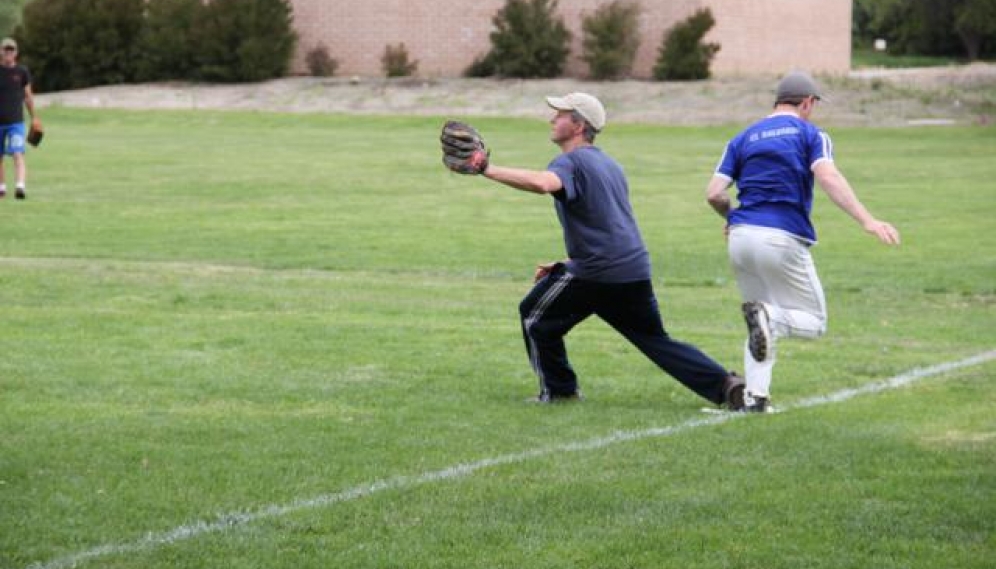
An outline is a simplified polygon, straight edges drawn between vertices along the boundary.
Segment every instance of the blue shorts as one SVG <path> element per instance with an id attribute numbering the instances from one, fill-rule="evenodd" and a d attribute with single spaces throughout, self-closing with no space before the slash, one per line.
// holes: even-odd
<path id="1" fill-rule="evenodd" d="M 12 123 L 14 124 L 0 125 L 0 154 L 10 155 L 19 154 L 23 154 L 25 150 L 25 123 Z"/>

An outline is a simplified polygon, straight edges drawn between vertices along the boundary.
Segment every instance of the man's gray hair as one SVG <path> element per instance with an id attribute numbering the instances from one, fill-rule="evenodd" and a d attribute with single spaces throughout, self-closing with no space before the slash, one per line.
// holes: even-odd
<path id="1" fill-rule="evenodd" d="M 574 123 L 580 123 L 584 125 L 583 137 L 586 142 L 591 143 L 593 142 L 598 132 L 585 117 L 575 110 L 576 111 L 571 111 L 571 118 Z"/>

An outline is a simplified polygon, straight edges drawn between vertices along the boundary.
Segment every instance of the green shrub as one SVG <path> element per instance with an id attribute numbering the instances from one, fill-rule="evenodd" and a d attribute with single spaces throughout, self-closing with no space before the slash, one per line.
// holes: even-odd
<path id="1" fill-rule="evenodd" d="M 21 20 L 22 10 L 27 0 L 3 0 L 0 4 L 0 37 L 4 37 L 12 35 Z"/>
<path id="2" fill-rule="evenodd" d="M 561 75 L 569 52 L 568 46 L 571 36 L 562 19 L 554 16 L 557 0 L 507 0 L 506 4 L 493 18 L 495 30 L 490 35 L 492 46 L 489 56 L 493 62 L 496 74 L 509 77 L 531 78 L 536 77 L 548 78 Z"/>
<path id="3" fill-rule="evenodd" d="M 387 77 L 401 77 L 413 75 L 417 71 L 418 61 L 410 61 L 408 51 L 404 43 L 401 43 L 396 46 L 387 45 L 381 58 L 382 68 Z"/>
<path id="4" fill-rule="evenodd" d="M 697 11 L 687 19 L 677 24 L 664 33 L 664 38 L 653 73 L 654 78 L 658 80 L 694 80 L 705 79 L 710 76 L 710 63 L 716 52 L 720 51 L 720 45 L 713 43 L 704 44 L 701 40 L 714 25 L 715 20 L 710 10 L 706 8 Z"/>
<path id="5" fill-rule="evenodd" d="M 22 59 L 32 70 L 37 88 L 42 91 L 76 88 L 141 80 L 190 79 L 227 82 L 263 80 L 285 75 L 296 42 L 289 0 L 213 0 L 205 4 L 198 0 L 31 0 L 25 8 L 23 20 L 15 35 L 23 44 Z"/>
<path id="6" fill-rule="evenodd" d="M 201 0 L 148 0 L 145 25 L 139 40 L 138 79 L 144 81 L 187 79 L 193 76 L 196 68 L 195 58 L 197 51 L 193 42 L 189 40 L 197 23 L 204 15 L 205 8 Z"/>
<path id="7" fill-rule="evenodd" d="M 76 4 L 74 0 L 37 0 L 24 9 L 22 22 L 15 31 L 15 37 L 20 45 L 19 61 L 31 68 L 34 92 L 68 89 L 71 85 L 70 72 L 72 61 L 68 26 L 73 17 L 71 11 Z"/>
<path id="8" fill-rule="evenodd" d="M 22 46 L 22 61 L 32 69 L 35 87 L 40 91 L 45 91 L 129 82 L 135 80 L 138 41 L 143 25 L 144 0 L 34 0 L 25 7 L 22 24 L 16 34 Z"/>
<path id="9" fill-rule="evenodd" d="M 632 67 L 640 41 L 639 32 L 639 15 L 641 8 L 638 3 L 625 0 L 615 0 L 598 8 L 593 15 L 585 17 L 581 23 L 584 35 L 582 43 L 583 51 L 582 59 L 588 64 L 591 77 L 596 80 L 617 79 L 628 75 Z"/>
<path id="10" fill-rule="evenodd" d="M 308 52 L 305 57 L 305 62 L 310 74 L 317 77 L 329 77 L 334 75 L 338 65 L 338 61 L 331 56 L 327 47 L 322 43 L 320 43 Z"/>
<path id="11" fill-rule="evenodd" d="M 282 76 L 286 73 L 297 38 L 292 26 L 292 10 L 287 0 L 212 0 L 206 7 L 203 17 L 192 30 L 192 39 L 197 48 L 195 78 L 207 81 L 230 82 L 247 82 L 260 81 Z"/>
<path id="12" fill-rule="evenodd" d="M 477 78 L 494 76 L 497 72 L 495 63 L 491 52 L 482 56 L 478 56 L 463 72 L 463 77 L 477 77 Z"/>

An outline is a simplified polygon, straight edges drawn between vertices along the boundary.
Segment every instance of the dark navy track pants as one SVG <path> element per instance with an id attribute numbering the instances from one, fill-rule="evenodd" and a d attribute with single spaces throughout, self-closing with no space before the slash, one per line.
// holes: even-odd
<path id="1" fill-rule="evenodd" d="M 650 280 L 625 283 L 603 283 L 579 280 L 560 265 L 538 282 L 519 305 L 523 333 L 530 362 L 540 381 L 541 390 L 554 396 L 573 394 L 578 388 L 577 376 L 569 363 L 563 338 L 573 327 L 594 313 L 620 333 L 665 372 L 705 399 L 718 404 L 723 403 L 723 384 L 729 372 L 694 346 L 673 340 L 665 330 Z"/>

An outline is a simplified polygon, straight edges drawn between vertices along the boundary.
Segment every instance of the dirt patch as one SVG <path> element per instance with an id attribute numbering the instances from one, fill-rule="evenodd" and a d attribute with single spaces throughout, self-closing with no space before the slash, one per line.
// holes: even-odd
<path id="1" fill-rule="evenodd" d="M 598 95 L 606 105 L 610 121 L 680 125 L 744 124 L 770 110 L 776 77 L 764 77 L 721 78 L 696 82 L 669 82 L 627 81 L 598 83 L 567 79 L 546 80 L 329 78 L 294 77 L 255 84 L 223 85 L 172 83 L 110 86 L 38 95 L 37 105 L 93 108 L 251 110 L 315 113 L 430 115 L 447 116 L 506 116 L 548 118 L 548 112 L 542 102 L 545 95 L 584 91 Z M 823 125 L 898 126 L 913 124 L 992 124 L 996 116 L 996 64 L 976 64 L 964 66 L 893 70 L 857 70 L 846 76 L 820 78 L 831 101 L 819 107 L 817 121 Z"/>

